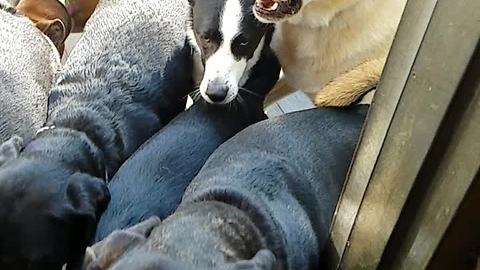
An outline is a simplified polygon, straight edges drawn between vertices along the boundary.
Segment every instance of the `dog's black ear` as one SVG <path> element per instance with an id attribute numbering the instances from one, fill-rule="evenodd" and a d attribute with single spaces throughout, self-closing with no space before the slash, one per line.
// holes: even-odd
<path id="1" fill-rule="evenodd" d="M 125 230 L 121 230 L 115 231 L 102 241 L 95 244 L 94 246 L 87 248 L 82 269 L 85 270 L 99 270 L 106 269 L 122 256 L 125 251 L 130 249 L 134 246 L 145 242 L 152 231 L 156 227 L 161 223 L 160 219 L 157 217 L 151 217 L 151 218 Z"/>
<path id="2" fill-rule="evenodd" d="M 71 229 L 71 241 L 73 245 L 70 256 L 70 260 L 79 260 L 78 256 L 82 256 L 85 249 L 93 238 L 98 220 L 100 216 L 105 210 L 110 200 L 110 195 L 105 182 L 103 180 L 84 173 L 76 173 L 69 178 L 66 190 L 67 208 L 67 220 Z"/>
<path id="3" fill-rule="evenodd" d="M 274 254 L 269 250 L 265 249 L 261 249 L 263 250 L 258 251 L 256 255 L 251 259 L 250 260 L 240 261 L 236 263 L 235 264 L 233 268 L 235 270 L 271 270 L 276 269 L 276 258 Z"/>
<path id="4" fill-rule="evenodd" d="M 17 136 L 11 136 L 13 137 L 0 145 L 0 166 L 7 162 L 8 161 L 14 159 L 18 157 L 21 150 L 24 146 L 23 140 L 21 137 Z"/>
<path id="5" fill-rule="evenodd" d="M 195 3 L 195 0 L 188 0 L 189 4 L 193 7 Z"/>

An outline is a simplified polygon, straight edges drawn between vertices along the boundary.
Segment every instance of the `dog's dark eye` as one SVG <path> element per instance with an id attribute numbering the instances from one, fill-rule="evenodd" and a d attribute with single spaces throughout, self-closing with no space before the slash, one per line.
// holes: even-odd
<path id="1" fill-rule="evenodd" d="M 202 43 L 206 43 L 207 44 L 211 43 L 212 40 L 211 40 L 210 36 L 205 35 L 201 35 L 203 36 L 200 36 L 200 38 L 202 42 Z"/>
<path id="2" fill-rule="evenodd" d="M 241 47 L 245 47 L 249 45 L 249 39 L 242 35 L 237 35 L 239 36 L 235 37 L 234 42 L 237 46 Z"/>
<path id="3" fill-rule="evenodd" d="M 235 41 L 236 41 L 236 43 L 240 46 L 247 46 L 249 43 L 248 39 L 246 39 L 246 38 L 242 36 L 238 36 Z"/>
<path id="4" fill-rule="evenodd" d="M 240 56 L 250 58 L 255 50 L 255 46 L 252 46 L 255 41 L 254 41 L 250 39 L 246 36 L 242 34 L 240 34 L 236 36 L 232 42 L 231 47 L 232 53 L 237 56 Z"/>

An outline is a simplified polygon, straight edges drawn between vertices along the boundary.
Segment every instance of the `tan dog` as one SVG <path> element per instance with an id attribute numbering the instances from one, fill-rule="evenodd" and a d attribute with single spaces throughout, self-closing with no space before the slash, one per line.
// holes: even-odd
<path id="1" fill-rule="evenodd" d="M 71 19 L 65 7 L 57 0 L 20 0 L 16 7 L 17 11 L 30 19 L 38 29 L 40 29 L 44 34 L 50 38 L 57 48 L 60 54 L 62 55 L 64 50 L 64 42 L 70 33 L 72 26 Z"/>
<path id="2" fill-rule="evenodd" d="M 390 47 L 405 4 L 407 0 L 256 0 L 254 11 L 257 18 L 264 22 L 276 22 L 276 30 L 272 44 L 280 60 L 283 69 L 284 75 L 267 99 L 267 104 L 272 102 L 296 90 L 302 90 L 319 106 L 346 106 L 354 102 L 365 93 L 376 86 L 381 74 Z"/>
<path id="3" fill-rule="evenodd" d="M 65 5 L 68 11 L 68 12 L 72 19 L 73 23 L 73 27 L 72 32 L 77 33 L 82 32 L 85 25 L 88 20 L 96 8 L 98 4 L 98 0 L 65 0 Z"/>

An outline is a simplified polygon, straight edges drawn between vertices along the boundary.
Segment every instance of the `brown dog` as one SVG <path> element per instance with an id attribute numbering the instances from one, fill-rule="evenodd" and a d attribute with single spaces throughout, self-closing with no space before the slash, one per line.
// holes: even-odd
<path id="1" fill-rule="evenodd" d="M 85 25 L 88 20 L 98 4 L 98 0 L 66 0 L 65 5 L 71 18 L 72 18 L 73 24 L 72 32 L 77 33 L 82 32 Z"/>
<path id="2" fill-rule="evenodd" d="M 72 21 L 65 7 L 57 0 L 20 0 L 16 7 L 17 11 L 30 19 L 38 29 L 40 29 L 44 34 L 50 38 L 62 56 L 64 49 L 64 42 L 70 33 L 72 26 Z"/>

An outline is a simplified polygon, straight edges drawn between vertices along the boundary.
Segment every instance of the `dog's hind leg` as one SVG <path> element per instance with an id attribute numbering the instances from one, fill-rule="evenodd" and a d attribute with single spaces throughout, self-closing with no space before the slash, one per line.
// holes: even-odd
<path id="1" fill-rule="evenodd" d="M 379 80 L 385 63 L 386 58 L 377 58 L 366 62 L 359 65 L 355 68 L 339 76 L 329 83 L 313 97 L 315 105 L 319 107 L 335 107 L 348 106 L 355 102 L 368 91 L 375 87 Z"/>

